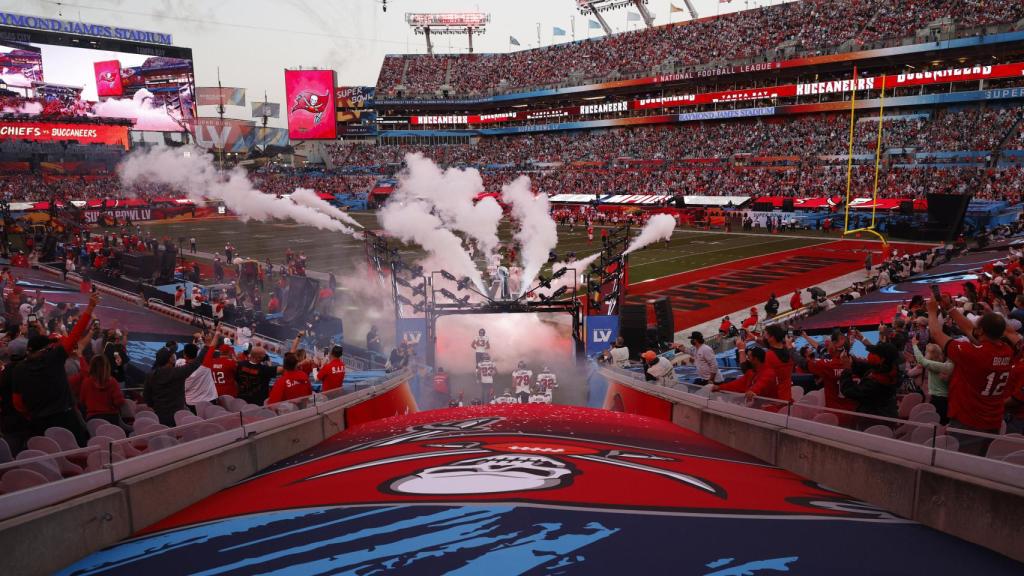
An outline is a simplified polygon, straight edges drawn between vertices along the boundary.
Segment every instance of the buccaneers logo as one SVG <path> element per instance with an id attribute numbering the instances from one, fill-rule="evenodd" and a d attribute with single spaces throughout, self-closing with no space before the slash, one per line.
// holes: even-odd
<path id="1" fill-rule="evenodd" d="M 99 77 L 100 81 L 112 87 L 116 83 L 117 77 L 112 71 L 106 71 L 101 73 Z"/>
<path id="2" fill-rule="evenodd" d="M 290 112 L 303 111 L 313 114 L 313 120 L 314 124 L 319 124 L 327 107 L 329 94 L 320 95 L 312 91 L 304 90 L 296 95 Z"/>

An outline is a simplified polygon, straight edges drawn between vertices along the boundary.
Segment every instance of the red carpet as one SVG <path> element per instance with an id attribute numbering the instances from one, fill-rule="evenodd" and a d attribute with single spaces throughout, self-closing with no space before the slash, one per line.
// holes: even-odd
<path id="1" fill-rule="evenodd" d="M 642 304 L 663 296 L 670 298 L 674 312 L 676 329 L 680 330 L 728 315 L 747 307 L 758 307 L 758 312 L 763 315 L 763 304 L 773 292 L 782 303 L 787 303 L 795 290 L 803 290 L 864 268 L 865 250 L 872 250 L 874 263 L 881 262 L 882 250 L 880 243 L 855 240 L 842 240 L 811 247 L 789 250 L 735 261 L 635 284 L 628 287 L 626 302 L 632 304 Z M 921 251 L 931 246 L 922 244 L 892 243 L 892 247 L 901 253 Z M 803 301 L 807 302 L 808 294 L 802 292 Z M 745 318 L 746 314 L 739 318 L 733 318 L 734 323 Z"/>

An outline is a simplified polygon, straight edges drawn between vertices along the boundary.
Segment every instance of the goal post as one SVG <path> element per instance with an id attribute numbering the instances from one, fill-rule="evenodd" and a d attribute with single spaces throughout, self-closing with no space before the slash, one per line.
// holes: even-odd
<path id="1" fill-rule="evenodd" d="M 853 73 L 848 150 L 847 177 L 844 213 L 844 224 L 843 235 L 848 236 L 854 234 L 867 233 L 877 237 L 883 244 L 887 244 L 886 238 L 876 229 L 877 219 L 877 212 L 884 119 L 885 87 L 885 79 L 883 75 L 881 89 L 876 146 L 875 164 L 870 223 L 868 226 L 850 230 L 850 219 L 851 211 L 854 150 L 856 115 L 856 99 L 858 84 L 858 73 L 855 65 Z"/>

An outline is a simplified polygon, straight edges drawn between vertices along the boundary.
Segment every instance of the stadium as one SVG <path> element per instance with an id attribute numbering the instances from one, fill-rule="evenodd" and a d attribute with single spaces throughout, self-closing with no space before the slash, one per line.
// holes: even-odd
<path id="1" fill-rule="evenodd" d="M 522 4 L 376 0 L 345 7 L 253 1 L 252 15 L 191 2 L 102 2 L 86 7 L 25 1 L 0 11 L 0 283 L 5 318 L 0 357 L 0 568 L 3 574 L 615 574 L 1019 574 L 1024 560 L 1024 198 L 1024 3 L 968 0 L 764 0 L 585 0 Z"/>

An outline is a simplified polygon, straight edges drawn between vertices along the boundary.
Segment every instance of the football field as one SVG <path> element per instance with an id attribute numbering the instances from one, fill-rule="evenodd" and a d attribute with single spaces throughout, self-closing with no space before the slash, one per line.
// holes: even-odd
<path id="1" fill-rule="evenodd" d="M 362 242 L 340 233 L 318 230 L 309 226 L 285 222 L 243 222 L 233 219 L 211 219 L 186 221 L 144 223 L 145 229 L 152 231 L 157 237 L 184 238 L 187 247 L 189 238 L 196 238 L 199 251 L 223 253 L 225 243 L 232 243 L 240 256 L 265 261 L 269 258 L 275 265 L 283 262 L 286 249 L 306 253 L 309 269 L 321 272 L 332 272 L 341 280 L 353 272 L 365 270 L 365 251 Z M 771 234 L 763 232 L 735 232 L 729 233 L 677 228 L 669 245 L 658 243 L 630 255 L 630 282 L 634 283 L 700 268 L 783 251 L 814 246 L 837 240 L 840 236 L 809 232 Z M 555 250 L 561 260 L 572 252 L 580 259 L 601 250 L 600 231 L 596 231 L 594 241 L 588 241 L 585 230 L 578 225 L 573 232 L 564 226 L 559 226 L 559 244 Z M 354 217 L 370 230 L 379 230 L 375 214 L 355 212 Z M 499 234 L 506 245 L 512 242 L 513 230 L 505 224 Z M 414 260 L 422 253 L 415 247 L 407 247 L 402 253 L 408 260 Z"/>

